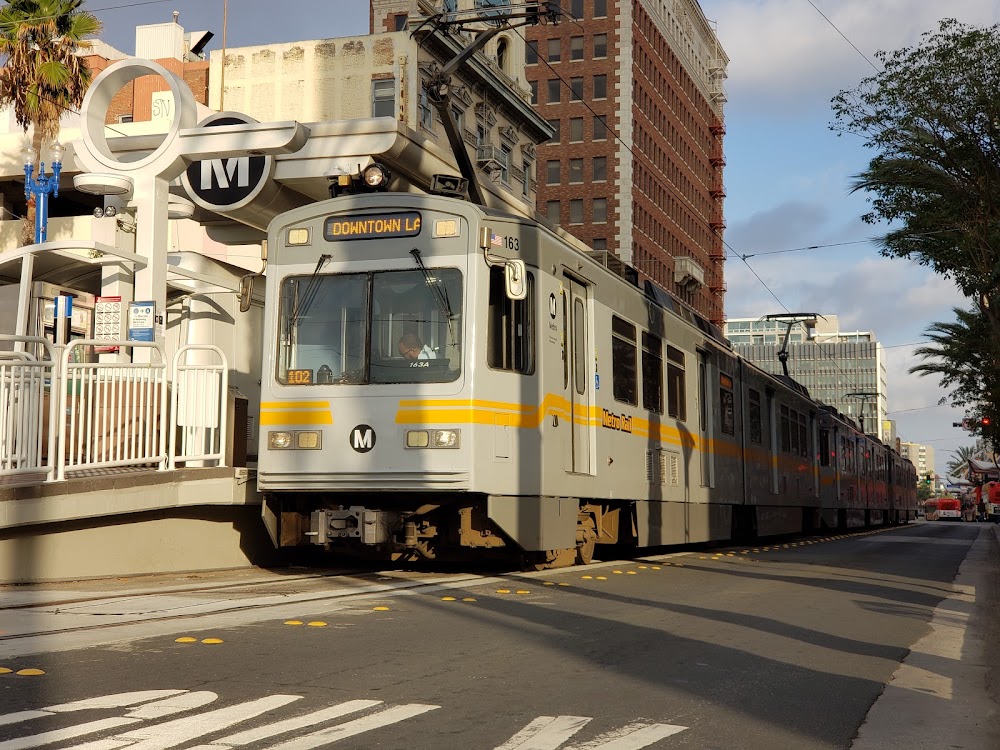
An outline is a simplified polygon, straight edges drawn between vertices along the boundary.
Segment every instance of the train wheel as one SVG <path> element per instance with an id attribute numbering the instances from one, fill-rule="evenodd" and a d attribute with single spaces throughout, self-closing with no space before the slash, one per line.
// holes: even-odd
<path id="1" fill-rule="evenodd" d="M 597 536 L 593 518 L 589 514 L 580 520 L 577 531 L 577 543 L 575 561 L 577 565 L 587 565 L 592 562 L 596 546 Z"/>
<path id="2" fill-rule="evenodd" d="M 533 553 L 525 560 L 525 568 L 538 571 L 567 567 L 572 566 L 574 563 L 577 551 L 574 547 L 565 549 L 552 550 L 542 553 Z"/>

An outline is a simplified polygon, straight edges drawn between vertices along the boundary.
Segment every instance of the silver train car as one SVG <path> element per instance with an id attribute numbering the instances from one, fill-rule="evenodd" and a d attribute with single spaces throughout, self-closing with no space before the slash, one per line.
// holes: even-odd
<path id="1" fill-rule="evenodd" d="M 752 538 L 820 530 L 906 522 L 916 517 L 915 471 L 910 463 L 819 402 L 792 380 L 774 377 L 735 355 L 717 328 L 656 286 L 631 284 L 540 224 L 450 197 L 396 193 L 338 196 L 275 217 L 269 228 L 258 476 L 266 525 L 276 546 L 322 545 L 335 551 L 391 559 L 458 559 L 515 554 L 527 565 L 549 568 L 591 561 L 597 543 L 642 547 Z"/>

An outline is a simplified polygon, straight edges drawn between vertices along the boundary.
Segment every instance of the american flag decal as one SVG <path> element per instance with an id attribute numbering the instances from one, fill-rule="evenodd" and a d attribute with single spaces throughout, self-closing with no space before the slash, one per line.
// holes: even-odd
<path id="1" fill-rule="evenodd" d="M 490 245 L 497 247 L 501 247 L 503 240 L 501 236 L 491 232 Z"/>

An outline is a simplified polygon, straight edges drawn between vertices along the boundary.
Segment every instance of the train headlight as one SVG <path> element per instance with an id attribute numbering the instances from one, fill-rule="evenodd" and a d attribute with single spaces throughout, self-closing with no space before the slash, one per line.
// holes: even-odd
<path id="1" fill-rule="evenodd" d="M 406 432 L 406 448 L 426 448 L 429 444 L 429 433 L 425 430 L 411 430 Z"/>
<path id="2" fill-rule="evenodd" d="M 322 446 L 321 432 L 315 431 L 297 431 L 295 434 L 295 447 L 301 449 L 320 449 Z"/>
<path id="3" fill-rule="evenodd" d="M 362 172 L 362 180 L 367 190 L 374 191 L 382 191 L 386 190 L 391 176 L 387 168 L 377 163 L 372 163 L 365 168 Z"/>
<path id="4" fill-rule="evenodd" d="M 292 433 L 287 431 L 268 431 L 268 449 L 288 449 L 292 447 Z"/>
<path id="5" fill-rule="evenodd" d="M 460 431 L 457 429 L 451 429 L 447 430 L 434 430 L 431 435 L 432 441 L 433 448 L 458 448 L 460 443 Z"/>

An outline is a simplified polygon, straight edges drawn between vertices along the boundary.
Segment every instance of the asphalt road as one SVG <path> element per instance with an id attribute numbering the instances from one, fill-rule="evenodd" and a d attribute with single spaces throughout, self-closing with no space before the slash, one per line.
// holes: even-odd
<path id="1" fill-rule="evenodd" d="M 164 748 L 337 748 L 562 750 L 850 748 L 866 716 L 914 645 L 931 633 L 931 617 L 957 593 L 953 581 L 983 525 L 923 523 L 902 528 L 752 547 L 680 552 L 538 574 L 468 574 L 397 571 L 320 576 L 287 571 L 0 589 L 0 750 L 37 747 L 148 750 Z M 930 674 L 949 674 L 962 649 L 926 656 L 920 668 Z M 945 712 L 954 696 L 898 683 L 904 695 L 911 689 Z"/>

